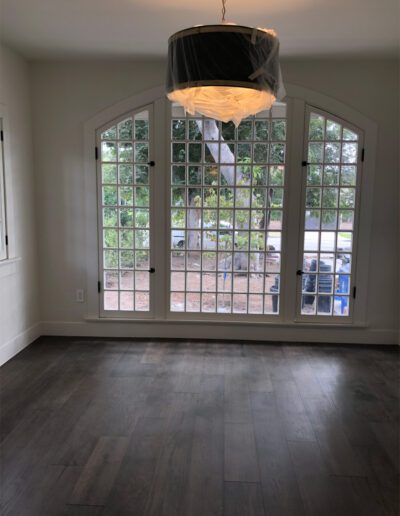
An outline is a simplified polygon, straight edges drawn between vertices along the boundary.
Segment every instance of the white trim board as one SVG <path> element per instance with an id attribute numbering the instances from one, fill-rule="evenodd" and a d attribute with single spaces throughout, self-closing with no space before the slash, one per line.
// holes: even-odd
<path id="1" fill-rule="evenodd" d="M 303 326 L 284 327 L 278 326 L 221 323 L 215 324 L 207 324 L 190 321 L 174 321 L 142 322 L 98 321 L 94 320 L 81 322 L 54 322 L 48 321 L 42 323 L 42 335 L 51 336 L 130 338 L 203 339 L 219 339 L 272 342 L 313 343 L 387 345 L 397 344 L 397 330 L 375 330 L 356 328 L 311 327 L 307 328 Z"/>
<path id="2" fill-rule="evenodd" d="M 41 327 L 41 323 L 36 323 L 30 327 L 20 333 L 11 339 L 0 347 L 0 366 L 1 366 L 31 344 L 38 338 L 42 335 Z"/>

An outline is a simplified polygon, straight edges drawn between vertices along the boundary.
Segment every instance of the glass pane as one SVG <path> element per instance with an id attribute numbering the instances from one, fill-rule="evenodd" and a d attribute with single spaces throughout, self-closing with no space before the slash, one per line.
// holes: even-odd
<path id="1" fill-rule="evenodd" d="M 308 162 L 311 163 L 321 163 L 323 160 L 323 154 L 324 148 L 322 143 L 309 143 L 308 150 Z"/>
<path id="2" fill-rule="evenodd" d="M 330 142 L 325 144 L 325 157 L 324 161 L 327 163 L 338 163 L 340 160 L 340 155 L 341 145 L 338 143 L 330 143 Z"/>
<path id="3" fill-rule="evenodd" d="M 327 120 L 326 129 L 326 139 L 329 140 L 340 140 L 341 138 L 341 129 L 342 129 L 341 125 L 333 121 L 329 120 Z"/>
<path id="4" fill-rule="evenodd" d="M 357 161 L 357 157 L 358 147 L 357 143 L 345 143 L 343 144 L 342 153 L 342 162 L 345 163 L 356 163 Z"/>
<path id="5" fill-rule="evenodd" d="M 189 140 L 200 140 L 202 139 L 202 135 L 203 125 L 201 120 L 189 120 L 188 122 L 189 126 L 189 130 L 188 135 Z"/>
<path id="6" fill-rule="evenodd" d="M 115 140 L 117 137 L 117 130 L 116 126 L 113 126 L 101 133 L 101 139 L 104 140 Z"/>
<path id="7" fill-rule="evenodd" d="M 261 140 L 268 141 L 269 135 L 269 124 L 268 120 L 256 120 L 255 123 L 255 140 Z"/>
<path id="8" fill-rule="evenodd" d="M 341 169 L 341 183 L 342 185 L 355 186 L 356 184 L 356 172 L 357 170 L 355 166 L 343 166 Z"/>
<path id="9" fill-rule="evenodd" d="M 117 166 L 112 164 L 102 164 L 102 180 L 103 184 L 106 183 L 116 183 L 117 181 Z"/>
<path id="10" fill-rule="evenodd" d="M 145 111 L 136 115 L 135 114 L 135 119 L 134 123 L 135 127 L 135 140 L 139 141 L 142 140 L 148 140 L 149 138 L 149 126 L 148 113 L 149 112 Z"/>
<path id="11" fill-rule="evenodd" d="M 350 140 L 357 141 L 358 139 L 358 135 L 352 131 L 346 128 L 344 128 L 343 133 L 343 140 Z"/>
<path id="12" fill-rule="evenodd" d="M 124 164 L 125 165 L 120 165 L 118 166 L 119 176 L 119 182 L 125 184 L 132 184 L 133 182 L 133 166 Z"/>
<path id="13" fill-rule="evenodd" d="M 102 142 L 101 147 L 101 157 L 102 161 L 110 162 L 118 160 L 117 159 L 117 150 L 116 143 L 112 142 Z"/>
<path id="14" fill-rule="evenodd" d="M 252 140 L 253 136 L 253 124 L 251 120 L 243 120 L 240 124 L 238 128 L 238 140 Z"/>
<path id="15" fill-rule="evenodd" d="M 149 182 L 149 167 L 146 165 L 136 165 L 135 168 L 135 180 L 136 184 L 148 184 Z"/>
<path id="16" fill-rule="evenodd" d="M 272 121 L 272 140 L 279 141 L 285 141 L 286 139 L 286 120 L 282 120 L 276 119 Z"/>
<path id="17" fill-rule="evenodd" d="M 118 200 L 118 196 L 117 187 L 111 186 L 104 186 L 103 189 L 103 205 L 117 205 Z"/>
<path id="18" fill-rule="evenodd" d="M 185 140 L 186 136 L 186 120 L 181 120 L 177 119 L 179 120 L 172 120 L 172 139 L 175 140 Z"/>
<path id="19" fill-rule="evenodd" d="M 323 116 L 313 113 L 312 112 L 310 117 L 309 132 L 309 140 L 323 140 L 324 138 L 324 130 L 325 120 Z"/>
<path id="20" fill-rule="evenodd" d="M 130 118 L 123 121 L 118 124 L 118 138 L 121 140 L 132 140 L 132 119 Z"/>
<path id="21" fill-rule="evenodd" d="M 340 169 L 339 166 L 331 165 L 324 167 L 324 175 L 323 184 L 326 185 L 338 185 L 339 183 L 339 173 Z"/>
<path id="22" fill-rule="evenodd" d="M 311 165 L 307 167 L 307 185 L 313 186 L 314 185 L 321 185 L 322 175 L 322 166 L 316 165 Z"/>
<path id="23" fill-rule="evenodd" d="M 135 143 L 135 154 L 134 158 L 136 163 L 147 163 L 149 160 L 149 148 L 147 143 Z"/>
<path id="24" fill-rule="evenodd" d="M 133 148 L 132 143 L 124 142 L 118 144 L 118 160 L 121 162 L 132 162 L 133 160 Z"/>

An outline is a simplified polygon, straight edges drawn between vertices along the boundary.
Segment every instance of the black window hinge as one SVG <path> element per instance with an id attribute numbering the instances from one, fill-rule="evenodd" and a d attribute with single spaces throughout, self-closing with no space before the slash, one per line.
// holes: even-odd
<path id="1" fill-rule="evenodd" d="M 8 235 L 5 235 L 5 245 L 8 246 Z"/>
<path id="2" fill-rule="evenodd" d="M 101 283 L 99 280 L 97 284 L 98 293 L 101 293 Z"/>
<path id="3" fill-rule="evenodd" d="M 364 162 L 365 158 L 365 149 L 363 148 L 361 152 L 361 162 Z"/>
<path id="4" fill-rule="evenodd" d="M 308 166 L 309 164 L 309 162 L 305 160 L 303 160 L 302 163 L 302 167 Z"/>
<path id="5" fill-rule="evenodd" d="M 2 129 L 0 132 L 0 139 L 3 143 L 4 139 L 4 133 Z"/>
<path id="6" fill-rule="evenodd" d="M 98 148 L 96 145 L 95 150 L 95 159 L 97 162 L 98 158 Z"/>
<path id="7" fill-rule="evenodd" d="M 356 298 L 356 285 L 355 287 L 354 285 L 352 294 L 354 299 Z"/>

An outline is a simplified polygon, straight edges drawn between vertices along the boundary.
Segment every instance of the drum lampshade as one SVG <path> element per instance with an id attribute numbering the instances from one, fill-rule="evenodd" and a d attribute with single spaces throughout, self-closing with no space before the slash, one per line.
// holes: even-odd
<path id="1" fill-rule="evenodd" d="M 199 113 L 212 118 L 226 122 L 232 120 L 237 126 L 243 118 L 269 108 L 277 98 L 282 98 L 283 91 L 279 61 L 279 40 L 273 31 L 227 24 L 194 27 L 180 31 L 170 37 L 168 48 L 167 95 L 171 101 L 179 102 L 189 114 Z"/>

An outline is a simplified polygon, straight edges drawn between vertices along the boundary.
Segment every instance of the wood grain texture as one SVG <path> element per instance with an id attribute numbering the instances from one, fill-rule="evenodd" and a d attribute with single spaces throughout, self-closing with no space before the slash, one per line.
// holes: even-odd
<path id="1" fill-rule="evenodd" d="M 128 443 L 127 438 L 121 437 L 100 437 L 79 478 L 76 484 L 69 503 L 77 505 L 89 505 L 100 506 L 104 505 L 111 490 L 121 465 Z"/>
<path id="2" fill-rule="evenodd" d="M 225 516 L 265 516 L 260 483 L 225 482 L 224 487 L 224 500 Z"/>
<path id="3" fill-rule="evenodd" d="M 45 337 L 40 339 L 1 368 L 0 458 L 2 470 L 1 513 L 8 516 L 346 516 L 397 516 L 399 507 L 399 357 L 397 348 L 294 344 L 148 340 L 119 340 Z"/>
<path id="4" fill-rule="evenodd" d="M 259 482 L 259 469 L 255 441 L 253 424 L 247 423 L 225 423 L 225 452 L 224 477 L 225 481 L 252 482 Z"/>

